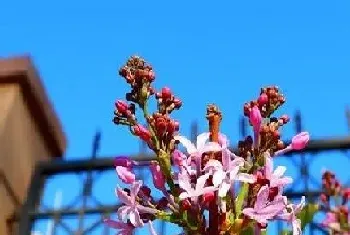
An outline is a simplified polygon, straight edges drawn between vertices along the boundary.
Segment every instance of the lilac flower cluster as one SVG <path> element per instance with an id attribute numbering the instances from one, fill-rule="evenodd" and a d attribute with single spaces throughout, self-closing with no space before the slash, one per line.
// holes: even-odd
<path id="1" fill-rule="evenodd" d="M 265 233 L 269 222 L 275 220 L 283 220 L 292 224 L 292 234 L 297 235 L 302 233 L 302 222 L 298 216 L 305 204 L 304 196 L 299 204 L 292 204 L 283 193 L 285 186 L 292 183 L 292 178 L 284 176 L 287 167 L 281 166 L 274 168 L 273 158 L 286 152 L 305 148 L 309 140 L 309 134 L 304 131 L 293 138 L 291 144 L 286 147 L 280 139 L 279 128 L 288 122 L 289 118 L 285 114 L 280 118 L 272 117 L 274 111 L 284 103 L 285 99 L 276 86 L 263 88 L 257 100 L 244 104 L 244 113 L 248 118 L 253 130 L 253 137 L 249 136 L 238 143 L 237 153 L 231 151 L 228 138 L 219 131 L 222 115 L 218 107 L 212 104 L 207 107 L 207 117 L 209 125 L 209 131 L 199 135 L 195 144 L 179 133 L 179 123 L 171 118 L 170 114 L 182 105 L 182 101 L 174 96 L 169 88 L 163 88 L 159 93 L 151 86 L 156 77 L 152 67 L 141 58 L 135 56 L 130 58 L 120 71 L 121 75 L 131 87 L 131 92 L 125 96 L 128 102 L 117 100 L 114 123 L 128 126 L 131 133 L 147 143 L 156 156 L 155 160 L 149 162 L 149 168 L 152 175 L 154 187 L 164 195 L 159 201 L 152 198 L 152 190 L 137 179 L 132 168 L 140 163 L 125 157 L 116 158 L 116 172 L 123 183 L 130 185 L 130 190 L 117 187 L 116 194 L 123 204 L 117 211 L 119 221 L 105 220 L 108 225 L 118 230 L 120 235 L 132 234 L 133 230 L 148 224 L 152 235 L 156 234 L 152 222 L 156 219 L 179 225 L 185 234 L 204 235 Z M 152 114 L 148 113 L 147 105 L 149 98 L 154 95 L 159 109 Z M 140 125 L 136 113 L 137 107 L 141 110 L 147 126 Z M 185 148 L 185 153 L 179 150 L 179 145 Z M 209 217 L 204 216 L 209 212 Z"/>

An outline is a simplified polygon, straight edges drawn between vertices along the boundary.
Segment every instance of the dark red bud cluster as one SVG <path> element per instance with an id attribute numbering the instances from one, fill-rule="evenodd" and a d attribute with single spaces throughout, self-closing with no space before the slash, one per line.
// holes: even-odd
<path id="1" fill-rule="evenodd" d="M 276 118 L 270 118 L 270 122 L 263 124 L 260 130 L 260 146 L 263 152 L 264 151 L 269 150 L 273 152 L 274 152 L 282 149 L 286 147 L 281 139 L 281 136 L 279 131 L 279 127 L 283 125 L 289 121 L 288 117 L 285 115 L 278 119 Z"/>
<path id="2" fill-rule="evenodd" d="M 143 195 L 147 197 L 151 197 L 151 189 L 148 187 L 144 185 L 142 187 L 141 185 L 140 191 Z"/>
<path id="3" fill-rule="evenodd" d="M 280 95 L 278 87 L 274 86 L 270 86 L 268 87 L 262 88 L 259 96 L 257 100 L 252 101 L 248 102 L 244 105 L 244 115 L 248 117 L 249 117 L 250 113 L 252 107 L 257 106 L 258 106 L 260 111 L 263 118 L 270 117 L 271 114 L 278 109 L 281 105 L 285 103 L 285 98 L 281 93 Z"/>
<path id="4" fill-rule="evenodd" d="M 148 120 L 149 124 L 152 126 L 156 133 L 156 135 L 159 139 L 163 139 L 166 137 L 173 137 L 174 133 L 178 131 L 179 131 L 179 122 L 176 121 L 172 119 L 167 115 L 159 113 L 154 113 Z"/>
<path id="5" fill-rule="evenodd" d="M 158 102 L 158 106 L 159 112 L 163 114 L 170 113 L 174 110 L 180 108 L 182 104 L 182 101 L 174 96 L 172 92 L 169 87 L 165 87 L 163 88 L 162 88 L 161 92 L 156 93 L 156 98 Z"/>
<path id="6" fill-rule="evenodd" d="M 247 136 L 244 140 L 238 142 L 238 156 L 242 157 L 247 160 L 248 159 L 252 156 L 253 148 L 253 138 L 251 136 Z"/>
<path id="7" fill-rule="evenodd" d="M 168 201 L 166 197 L 162 197 L 158 202 L 156 206 L 157 209 L 160 210 L 165 210 L 168 206 Z"/>
<path id="8" fill-rule="evenodd" d="M 339 181 L 336 179 L 335 174 L 329 171 L 325 171 L 322 176 L 322 187 L 324 191 L 325 195 L 330 196 L 335 196 L 340 194 L 342 189 L 342 187 Z"/>
<path id="9" fill-rule="evenodd" d="M 132 85 L 130 86 L 137 86 L 142 87 L 142 83 L 146 82 L 150 83 L 154 81 L 155 77 L 155 74 L 151 65 L 147 64 L 144 59 L 138 56 L 131 56 L 133 57 L 129 58 L 125 66 L 122 67 L 119 71 L 119 75 L 125 78 L 126 82 L 130 84 Z"/>
<path id="10" fill-rule="evenodd" d="M 154 94 L 155 92 L 151 85 L 155 78 L 155 75 L 152 66 L 146 63 L 145 60 L 137 56 L 132 56 L 127 62 L 125 66 L 122 67 L 119 71 L 119 75 L 125 78 L 126 82 L 130 84 L 131 88 L 131 92 L 126 94 L 126 100 L 129 101 L 141 104 L 150 96 Z"/>

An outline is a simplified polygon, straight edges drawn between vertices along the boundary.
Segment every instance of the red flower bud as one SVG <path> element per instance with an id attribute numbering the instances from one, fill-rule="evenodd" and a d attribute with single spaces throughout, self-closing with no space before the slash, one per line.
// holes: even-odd
<path id="1" fill-rule="evenodd" d="M 135 135 L 139 136 L 141 139 L 147 142 L 149 142 L 151 138 L 151 135 L 148 129 L 143 126 L 139 124 L 138 124 L 134 126 L 133 127 L 133 128 Z"/>
<path id="2" fill-rule="evenodd" d="M 172 95 L 172 93 L 170 89 L 171 88 L 165 87 L 163 88 L 162 88 L 161 92 L 162 98 L 166 100 L 166 99 L 170 99 Z"/>
<path id="3" fill-rule="evenodd" d="M 121 157 L 116 157 L 114 161 L 114 165 L 116 166 L 120 166 L 130 168 L 132 167 L 134 163 L 133 162 L 129 157 L 123 156 L 119 156 Z"/>
<path id="4" fill-rule="evenodd" d="M 150 197 L 151 195 L 151 189 L 148 187 L 144 185 L 142 186 L 141 186 L 140 190 L 145 196 Z"/>
<path id="5" fill-rule="evenodd" d="M 265 105 L 268 101 L 268 97 L 266 93 L 263 93 L 259 96 L 258 100 L 258 104 L 261 106 Z"/>
<path id="6" fill-rule="evenodd" d="M 182 105 L 182 101 L 180 99 L 176 98 L 174 98 L 173 103 L 174 101 L 175 108 L 180 108 Z"/>
<path id="7" fill-rule="evenodd" d="M 128 110 L 128 105 L 125 101 L 119 100 L 117 100 L 115 104 L 116 107 L 118 112 L 123 115 L 125 115 Z"/>

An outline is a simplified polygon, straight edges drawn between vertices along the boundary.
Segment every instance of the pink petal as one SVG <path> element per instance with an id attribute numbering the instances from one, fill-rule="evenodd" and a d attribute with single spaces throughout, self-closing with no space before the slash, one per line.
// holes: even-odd
<path id="1" fill-rule="evenodd" d="M 198 148 L 198 149 L 201 154 L 207 152 L 218 152 L 222 150 L 222 148 L 218 143 L 214 142 L 207 142 L 202 148 Z"/>
<path id="2" fill-rule="evenodd" d="M 223 167 L 220 161 L 214 159 L 210 159 L 206 164 L 203 170 L 205 171 L 216 170 L 222 169 Z"/>
<path id="3" fill-rule="evenodd" d="M 293 221 L 292 224 L 293 231 L 293 235 L 300 235 L 302 234 L 301 225 L 301 220 L 299 219 L 297 219 Z"/>
<path id="4" fill-rule="evenodd" d="M 185 189 L 183 190 L 188 191 L 192 190 L 192 189 L 189 176 L 188 176 L 187 172 L 183 172 L 179 173 L 178 177 L 179 177 L 178 179 L 180 188 Z"/>
<path id="5" fill-rule="evenodd" d="M 196 140 L 197 149 L 200 149 L 204 147 L 206 142 L 209 140 L 210 133 L 208 132 L 204 133 L 203 133 L 197 136 L 197 142 Z"/>
<path id="6" fill-rule="evenodd" d="M 225 169 L 229 168 L 229 167 L 231 160 L 231 153 L 229 149 L 223 149 L 222 152 L 222 164 Z"/>
<path id="7" fill-rule="evenodd" d="M 222 183 L 226 176 L 226 172 L 222 171 L 223 170 L 219 170 L 215 172 L 214 171 L 213 178 L 213 185 L 216 187 Z"/>
<path id="8" fill-rule="evenodd" d="M 219 142 L 222 148 L 225 149 L 229 146 L 229 141 L 226 135 L 225 135 L 221 133 L 219 133 Z"/>
<path id="9" fill-rule="evenodd" d="M 242 211 L 243 214 L 249 217 L 253 217 L 255 214 L 255 212 L 253 208 L 244 208 Z"/>
<path id="10" fill-rule="evenodd" d="M 172 154 L 172 159 L 174 163 L 174 165 L 180 166 L 184 164 L 182 163 L 186 160 L 186 156 L 180 151 L 176 149 L 175 149 Z"/>
<path id="11" fill-rule="evenodd" d="M 236 180 L 247 183 L 251 183 L 249 184 L 255 183 L 256 179 L 254 176 L 255 175 L 251 175 L 246 173 L 239 173 L 236 178 Z"/>
<path id="12" fill-rule="evenodd" d="M 136 227 L 141 227 L 143 226 L 143 222 L 140 217 L 140 216 L 137 210 L 132 210 L 134 211 L 130 211 L 129 218 L 131 223 Z"/>
<path id="13" fill-rule="evenodd" d="M 269 187 L 267 186 L 262 186 L 257 195 L 257 199 L 255 203 L 254 210 L 260 210 L 265 207 L 266 204 L 268 199 L 269 193 Z"/>
<path id="14" fill-rule="evenodd" d="M 286 170 L 286 167 L 284 166 L 279 166 L 274 170 L 273 175 L 274 176 L 277 178 L 279 178 L 283 176 Z"/>
<path id="15" fill-rule="evenodd" d="M 129 206 L 122 206 L 118 208 L 117 213 L 119 220 L 125 220 L 128 214 L 131 209 Z"/>
<path id="16" fill-rule="evenodd" d="M 105 223 L 110 227 L 116 229 L 128 229 L 131 227 L 128 224 L 123 222 L 111 220 L 112 219 L 105 219 L 104 222 Z"/>
<path id="17" fill-rule="evenodd" d="M 208 193 L 213 192 L 218 190 L 218 188 L 213 186 L 207 186 L 209 187 L 205 187 L 201 190 L 196 191 L 196 195 L 194 196 L 198 196 Z"/>
<path id="18" fill-rule="evenodd" d="M 116 169 L 117 174 L 120 179 L 121 179 L 123 183 L 130 184 L 132 184 L 134 182 L 136 177 L 135 176 L 131 171 L 130 169 L 122 166 L 117 166 Z"/>
<path id="19" fill-rule="evenodd" d="M 199 191 L 203 189 L 205 184 L 206 184 L 207 179 L 209 178 L 210 174 L 203 174 L 205 175 L 201 175 L 197 180 L 196 187 L 196 191 Z"/>
<path id="20" fill-rule="evenodd" d="M 225 197 L 227 193 L 231 187 L 231 184 L 229 184 L 225 182 L 223 182 L 220 186 L 218 193 L 218 196 L 221 197 Z"/>
<path id="21" fill-rule="evenodd" d="M 267 153 L 263 154 L 265 155 L 265 175 L 267 179 L 270 179 L 273 171 L 273 161 L 269 154 Z"/>
<path id="22" fill-rule="evenodd" d="M 273 201 L 274 202 L 269 203 L 266 207 L 259 210 L 259 214 L 263 214 L 269 217 L 273 217 L 275 216 L 286 208 L 286 204 L 285 206 L 284 201 L 281 197 L 281 199 Z"/>
<path id="23" fill-rule="evenodd" d="M 130 193 L 130 197 L 133 204 L 135 203 L 135 198 L 139 191 L 142 185 L 142 181 L 140 180 L 135 182 L 134 182 L 132 186 L 131 185 Z"/>
<path id="24" fill-rule="evenodd" d="M 181 200 L 185 199 L 189 197 L 189 194 L 187 192 L 183 192 L 179 195 L 179 199 Z"/>
<path id="25" fill-rule="evenodd" d="M 299 204 L 295 206 L 294 211 L 295 214 L 298 214 L 304 207 L 306 203 L 305 200 L 305 196 L 303 196 L 302 195 L 301 200 Z"/>
<path id="26" fill-rule="evenodd" d="M 189 154 L 192 154 L 197 152 L 197 150 L 196 146 L 194 146 L 191 142 L 191 141 L 186 138 L 182 136 L 174 136 L 174 139 L 179 141 L 186 149 Z"/>
<path id="27" fill-rule="evenodd" d="M 131 205 L 133 202 L 130 196 L 128 196 L 127 192 L 126 192 L 122 189 L 119 187 L 117 187 L 115 191 L 115 192 L 117 196 L 121 202 L 127 205 Z"/>

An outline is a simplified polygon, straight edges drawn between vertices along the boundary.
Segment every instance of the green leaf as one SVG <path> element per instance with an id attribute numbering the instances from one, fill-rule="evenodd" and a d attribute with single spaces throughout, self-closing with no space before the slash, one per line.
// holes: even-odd
<path id="1" fill-rule="evenodd" d="M 243 204 L 245 198 L 248 193 L 249 185 L 248 183 L 244 183 L 242 186 L 240 191 L 237 197 L 235 202 L 235 206 L 236 218 L 238 219 L 242 212 L 242 208 Z"/>
<path id="2" fill-rule="evenodd" d="M 248 227 L 241 231 L 240 235 L 254 235 L 255 233 L 254 234 L 254 230 L 253 226 L 248 226 Z"/>
<path id="3" fill-rule="evenodd" d="M 312 222 L 314 215 L 318 212 L 319 208 L 320 207 L 316 204 L 307 204 L 297 216 L 297 218 L 301 220 L 301 229 L 304 230 L 304 229 L 308 223 Z"/>

